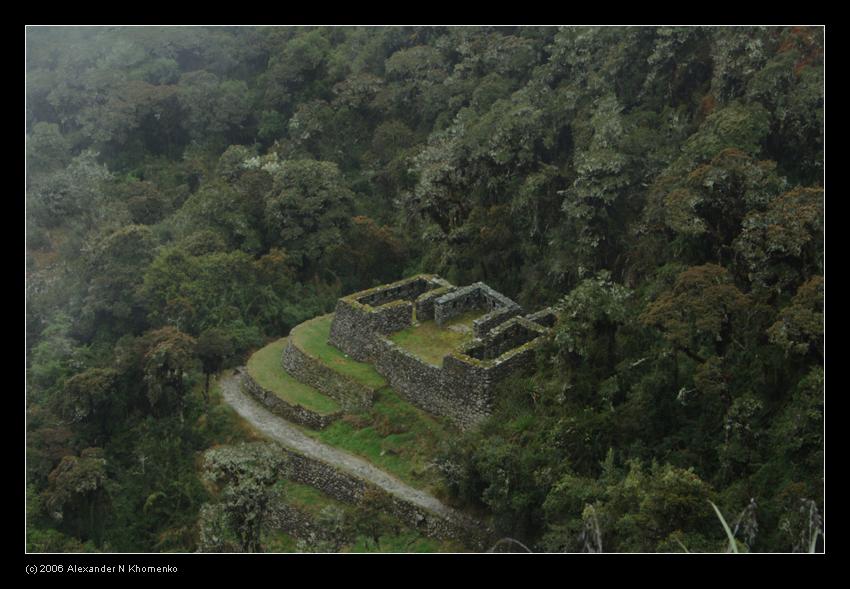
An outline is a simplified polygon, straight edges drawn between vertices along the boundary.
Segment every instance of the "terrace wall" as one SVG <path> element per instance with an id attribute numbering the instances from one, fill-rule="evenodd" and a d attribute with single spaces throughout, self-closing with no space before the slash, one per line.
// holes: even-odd
<path id="1" fill-rule="evenodd" d="M 436 415 L 452 416 L 456 412 L 444 395 L 442 370 L 438 367 L 427 363 L 384 337 L 379 337 L 376 341 L 374 364 L 377 371 L 387 379 L 389 385 L 404 398 L 419 407 Z"/>
<path id="2" fill-rule="evenodd" d="M 329 414 L 321 414 L 303 407 L 303 406 L 285 401 L 275 394 L 259 385 L 247 371 L 242 371 L 241 386 L 243 391 L 256 400 L 271 412 L 287 420 L 316 430 L 323 429 L 341 417 L 343 411 L 339 411 Z"/>
<path id="3" fill-rule="evenodd" d="M 390 511 L 406 524 L 420 531 L 423 535 L 446 540 L 458 540 L 472 548 L 481 550 L 494 541 L 492 530 L 458 512 L 448 511 L 438 514 L 389 494 L 373 484 L 316 459 L 307 457 L 281 445 L 281 450 L 287 458 L 283 474 L 293 481 L 311 486 L 337 500 L 356 505 L 362 504 L 370 494 L 384 495 L 390 499 Z"/>
<path id="4" fill-rule="evenodd" d="M 304 509 L 279 501 L 270 506 L 266 524 L 269 528 L 282 531 L 299 540 L 312 541 L 318 540 L 327 542 L 331 542 L 337 539 L 331 534 L 317 520 L 315 516 Z"/>
<path id="5" fill-rule="evenodd" d="M 371 407 L 374 396 L 374 391 L 351 378 L 344 375 L 328 367 L 318 359 L 311 356 L 296 345 L 293 337 L 289 337 L 281 361 L 284 370 L 299 381 L 316 389 L 337 401 L 346 409 L 351 409 Z"/>
<path id="6" fill-rule="evenodd" d="M 532 315 L 538 322 L 519 317 L 523 309 L 515 302 L 480 282 L 460 289 L 430 274 L 421 276 L 351 295 L 339 300 L 329 341 L 354 359 L 373 363 L 376 369 L 401 396 L 426 411 L 447 417 L 462 429 L 472 428 L 491 413 L 495 386 L 512 372 L 526 368 L 533 362 L 534 346 L 528 344 L 549 331 L 543 324 L 550 321 L 550 314 L 543 312 Z M 445 356 L 441 367 L 431 365 L 384 337 L 411 325 L 414 308 L 417 321 L 434 320 L 439 326 L 454 317 L 475 309 L 485 309 L 490 312 L 472 322 L 475 340 L 463 350 Z"/>
<path id="7" fill-rule="evenodd" d="M 356 360 L 361 362 L 370 360 L 370 351 L 374 335 L 371 329 L 369 308 L 346 299 L 340 299 L 337 304 L 330 330 L 328 343 L 334 346 Z"/>

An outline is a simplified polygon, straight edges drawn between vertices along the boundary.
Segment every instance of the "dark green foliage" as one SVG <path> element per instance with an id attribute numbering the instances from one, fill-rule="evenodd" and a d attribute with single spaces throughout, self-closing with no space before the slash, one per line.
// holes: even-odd
<path id="1" fill-rule="evenodd" d="M 286 249 L 301 268 L 314 268 L 325 253 L 342 243 L 342 233 L 349 223 L 352 197 L 350 189 L 345 185 L 337 165 L 331 162 L 306 160 L 284 162 L 275 176 L 272 190 L 265 198 L 264 220 L 268 228 L 269 240 L 275 245 Z"/>
<path id="2" fill-rule="evenodd" d="M 824 197 L 824 35 L 818 27 L 30 27 L 27 31 L 27 343 L 28 546 L 35 550 L 192 550 L 210 540 L 197 534 L 200 505 L 207 500 L 194 453 L 245 437 L 216 397 L 214 375 L 308 318 L 331 311 L 337 296 L 421 271 L 439 273 L 459 285 L 482 279 L 530 309 L 557 304 L 563 312 L 531 375 L 505 384 L 489 423 L 449 444 L 439 465 L 453 501 L 493 516 L 500 532 L 542 550 L 724 550 L 729 544 L 708 500 L 713 501 L 734 527 L 737 513 L 756 518 L 759 533 L 736 536 L 751 550 L 805 550 L 823 508 Z M 268 485 L 261 481 L 246 491 L 225 491 L 206 518 L 229 526 L 230 549 L 261 549 L 253 514 L 262 514 Z M 387 526 L 358 523 L 362 545 L 377 545 Z"/>

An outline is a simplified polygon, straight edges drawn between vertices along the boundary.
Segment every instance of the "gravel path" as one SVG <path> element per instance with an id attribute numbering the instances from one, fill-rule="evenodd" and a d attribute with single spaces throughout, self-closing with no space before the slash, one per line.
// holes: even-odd
<path id="1" fill-rule="evenodd" d="M 442 516 L 465 519 L 465 516 L 446 506 L 430 494 L 409 486 L 382 470 L 360 458 L 308 437 L 287 421 L 271 413 L 244 393 L 241 389 L 238 374 L 220 379 L 220 386 L 224 400 L 256 429 L 274 440 L 309 457 L 322 461 L 363 480 L 369 481 L 400 499 Z"/>

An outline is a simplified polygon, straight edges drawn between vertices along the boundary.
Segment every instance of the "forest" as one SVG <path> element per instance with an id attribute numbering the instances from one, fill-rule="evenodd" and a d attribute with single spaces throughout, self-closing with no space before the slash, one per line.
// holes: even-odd
<path id="1" fill-rule="evenodd" d="M 536 552 L 791 552 L 824 549 L 824 32 L 823 27 L 105 27 L 28 27 L 26 35 L 25 355 L 26 367 L 26 551 L 34 552 L 203 552 L 199 521 L 217 493 L 199 464 L 205 451 L 255 439 L 218 395 L 217 377 L 305 320 L 331 311 L 340 296 L 420 273 L 435 273 L 460 286 L 481 280 L 530 309 L 553 305 L 563 311 L 531 371 L 502 384 L 493 415 L 480 428 L 456 435 L 435 460 L 446 502 L 490 520 L 499 537 L 514 538 Z M 273 545 L 253 542 L 254 550 L 276 551 Z M 233 467 L 222 450 L 217 465 Z"/>

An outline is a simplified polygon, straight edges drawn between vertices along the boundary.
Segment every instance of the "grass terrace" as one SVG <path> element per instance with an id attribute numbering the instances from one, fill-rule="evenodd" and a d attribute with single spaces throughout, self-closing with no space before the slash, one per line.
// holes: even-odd
<path id="1" fill-rule="evenodd" d="M 267 553 L 299 553 L 299 544 L 297 539 L 279 530 L 273 530 L 271 531 L 264 531 L 262 538 L 262 543 L 264 548 Z"/>
<path id="2" fill-rule="evenodd" d="M 482 316 L 485 313 L 479 310 L 466 313 L 453 319 L 440 328 L 433 320 L 414 325 L 391 335 L 389 339 L 403 348 L 429 363 L 436 366 L 441 366 L 444 356 L 455 350 L 462 344 L 473 338 L 472 325 L 474 320 Z"/>
<path id="3" fill-rule="evenodd" d="M 346 415 L 323 430 L 317 431 L 301 428 L 304 433 L 321 441 L 364 458 L 373 464 L 414 487 L 439 492 L 442 481 L 432 464 L 439 452 L 441 443 L 456 434 L 447 421 L 433 416 L 403 400 L 388 386 L 377 391 L 373 406 L 368 410 Z"/>
<path id="4" fill-rule="evenodd" d="M 316 489 L 307 485 L 301 484 L 284 478 L 277 481 L 275 485 L 275 489 L 282 494 L 286 503 L 299 508 L 313 515 L 319 515 L 322 509 L 331 506 L 339 509 L 344 512 L 349 512 L 354 511 L 352 507 L 336 500 Z"/>
<path id="5" fill-rule="evenodd" d="M 341 374 L 349 377 L 372 390 L 376 390 L 386 385 L 386 381 L 371 365 L 353 360 L 336 348 L 327 343 L 334 314 L 328 314 L 302 323 L 291 331 L 290 336 L 295 344 L 300 349 L 311 356 L 318 359 L 328 367 Z"/>
<path id="6" fill-rule="evenodd" d="M 347 414 L 321 431 L 298 427 L 307 435 L 363 458 L 414 487 L 441 493 L 441 479 L 433 464 L 442 443 L 458 433 L 447 420 L 432 415 L 412 405 L 397 395 L 371 365 L 352 360 L 327 343 L 333 315 L 329 314 L 306 322 L 293 329 L 289 336 L 299 348 L 332 369 L 376 390 L 372 408 Z M 248 371 L 260 385 L 276 393 L 289 402 L 297 403 L 316 411 L 332 412 L 340 408 L 332 399 L 286 374 L 280 360 L 288 338 L 283 338 L 256 352 L 248 362 Z M 478 311 L 457 318 L 448 325 L 466 325 L 470 333 L 462 333 L 447 328 L 436 328 L 432 321 L 420 326 L 413 339 L 427 340 L 431 329 L 444 339 L 438 348 L 447 350 L 472 337 L 471 330 L 472 320 L 482 314 Z"/>
<path id="7" fill-rule="evenodd" d="M 282 354 L 287 342 L 287 338 L 283 338 L 270 344 L 254 353 L 249 360 L 247 366 L 248 372 L 260 386 L 274 393 L 282 399 L 290 403 L 299 405 L 321 414 L 329 414 L 342 409 L 336 401 L 313 388 L 298 381 L 285 372 L 281 363 Z"/>
<path id="8" fill-rule="evenodd" d="M 348 530 L 349 542 L 339 548 L 341 552 L 462 552 L 467 548 L 455 541 L 442 541 L 426 537 L 390 515 L 384 522 L 377 544 L 373 538 L 364 535 L 357 528 L 363 517 L 358 507 L 340 502 L 312 487 L 281 478 L 275 485 L 275 490 L 279 492 L 284 502 L 305 512 L 318 521 L 326 508 L 332 508 L 343 517 L 343 528 Z M 317 547 L 301 542 L 280 530 L 266 529 L 263 535 L 263 542 L 268 552 L 297 552 L 301 550 L 314 551 Z M 325 550 L 326 546 L 318 545 L 319 550 Z"/>

